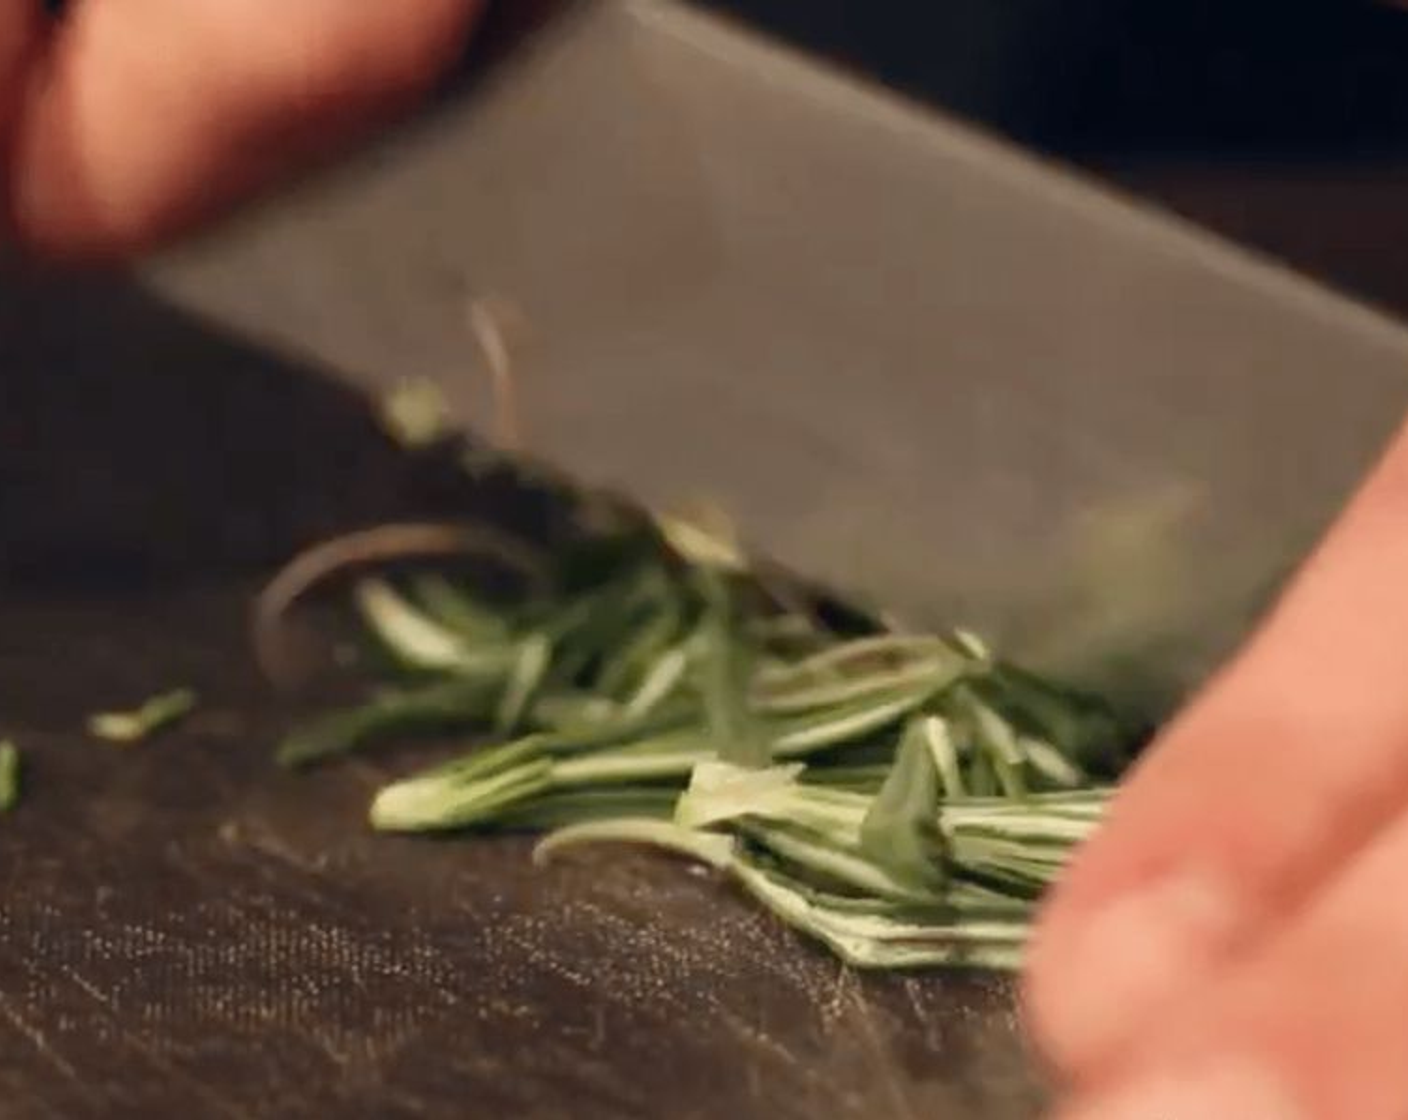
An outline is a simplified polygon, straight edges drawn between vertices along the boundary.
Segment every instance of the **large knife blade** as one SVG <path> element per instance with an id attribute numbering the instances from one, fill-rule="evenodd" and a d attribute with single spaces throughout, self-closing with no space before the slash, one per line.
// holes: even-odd
<path id="1" fill-rule="evenodd" d="M 1139 690 L 1140 703 L 1169 704 L 1223 656 L 1371 459 L 1408 403 L 1408 333 L 1374 312 L 925 110 L 860 85 L 708 16 L 665 0 L 595 0 L 549 21 L 489 79 L 412 133 L 152 266 L 147 281 L 169 299 L 369 384 L 388 370 L 437 379 L 471 422 L 485 417 L 484 379 L 463 316 L 469 294 L 510 299 L 531 325 L 531 345 L 518 358 L 518 387 L 533 449 L 588 478 L 661 506 L 702 495 L 726 505 L 756 545 L 786 563 L 925 624 L 965 623 L 995 636 L 1011 653 L 1088 683 Z"/>

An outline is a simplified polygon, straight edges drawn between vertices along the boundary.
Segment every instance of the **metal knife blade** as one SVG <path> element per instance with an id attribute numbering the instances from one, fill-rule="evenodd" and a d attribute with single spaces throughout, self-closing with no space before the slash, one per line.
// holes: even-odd
<path id="1" fill-rule="evenodd" d="M 520 358 L 519 391 L 533 449 L 590 479 L 662 505 L 704 494 L 729 508 L 756 546 L 808 574 L 895 608 L 918 624 L 969 624 L 1038 666 L 1168 705 L 1224 655 L 1363 470 L 1408 404 L 1408 334 L 1391 322 L 1278 268 L 1018 153 L 955 122 L 844 78 L 713 18 L 667 0 L 596 0 L 549 21 L 488 80 L 419 129 L 151 267 L 146 282 L 166 297 L 280 348 L 308 354 L 355 382 L 389 370 L 437 379 L 471 422 L 486 415 L 483 378 L 463 321 L 467 293 L 511 299 L 531 325 L 531 345 Z"/>

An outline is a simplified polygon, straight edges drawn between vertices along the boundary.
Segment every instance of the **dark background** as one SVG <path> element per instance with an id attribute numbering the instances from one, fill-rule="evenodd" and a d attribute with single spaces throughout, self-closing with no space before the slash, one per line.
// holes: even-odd
<path id="1" fill-rule="evenodd" d="M 1360 296 L 1408 314 L 1408 93 L 1408 10 L 1366 0 L 1190 0 L 1178 3 L 1089 0 L 705 0 L 707 6 L 741 17 L 906 92 L 948 108 L 1039 150 L 1070 160 L 1201 223 L 1282 258 Z"/>
<path id="2" fill-rule="evenodd" d="M 1387 4 L 1360 0 L 1244 0 L 1171 3 L 1067 0 L 710 0 L 710 7 L 729 11 L 1042 147 L 1082 156 L 1171 152 L 1230 155 L 1345 156 L 1402 149 L 1408 123 L 1408 15 Z"/>

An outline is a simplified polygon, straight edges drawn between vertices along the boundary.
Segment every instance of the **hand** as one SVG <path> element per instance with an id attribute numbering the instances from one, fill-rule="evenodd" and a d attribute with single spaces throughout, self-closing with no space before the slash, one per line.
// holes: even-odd
<path id="1" fill-rule="evenodd" d="M 1079 857 L 1050 904 L 1032 949 L 1028 1000 L 1034 1029 L 1073 1091 L 1068 1120 L 1402 1120 L 1408 1111 L 1408 434 L 1406 430 L 1250 645 L 1164 734 L 1117 799 L 1108 826 Z"/>
<path id="2" fill-rule="evenodd" d="M 45 15 L 40 0 L 0 0 L 0 196 L 10 231 L 24 243 L 50 254 L 88 256 L 128 252 L 188 226 L 296 164 L 318 157 L 407 106 L 456 56 L 484 0 L 71 0 L 62 19 Z"/>

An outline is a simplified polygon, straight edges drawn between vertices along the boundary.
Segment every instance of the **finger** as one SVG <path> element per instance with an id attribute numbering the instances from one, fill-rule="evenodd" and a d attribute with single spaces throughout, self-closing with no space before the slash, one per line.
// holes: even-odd
<path id="1" fill-rule="evenodd" d="M 11 0 L 0 4 L 0 233 L 2 233 L 6 215 L 11 211 L 11 181 L 5 170 L 11 166 L 16 124 L 22 107 L 32 64 L 43 40 L 39 0 Z"/>
<path id="2" fill-rule="evenodd" d="M 1403 687 L 1408 631 L 1408 438 L 1404 433 L 1248 648 L 1163 737 L 1118 796 L 1107 828 L 1078 856 L 1040 923 L 1030 959 L 1027 1002 L 1034 1031 L 1051 1058 L 1070 1075 L 1087 1075 L 1123 1045 L 1137 1025 L 1148 1022 L 1244 946 L 1375 832 L 1408 794 L 1408 688 Z"/>
<path id="3" fill-rule="evenodd" d="M 1208 1000 L 1157 1029 L 1141 1049 L 1138 1065 L 1069 1113 L 1069 1120 L 1149 1120 L 1156 1117 L 1256 1118 L 1262 1120 L 1401 1120 L 1408 1112 L 1408 1042 L 1404 1033 L 1404 1008 L 1408 1006 L 1408 903 L 1403 888 L 1408 859 L 1408 817 L 1403 817 L 1368 846 L 1350 867 L 1308 906 L 1294 924 L 1239 969 Z"/>
<path id="4" fill-rule="evenodd" d="M 67 254 L 121 251 L 185 227 L 305 159 L 321 155 L 403 108 L 455 57 L 482 0 L 398 0 L 394 3 L 303 0 L 79 0 L 53 29 L 41 58 L 30 67 L 11 151 L 11 217 L 20 238 L 46 251 Z"/>
<path id="5" fill-rule="evenodd" d="M 9 0 L 0 7 L 0 145 L 5 142 L 21 101 L 33 55 L 41 39 L 41 14 L 37 0 Z M 5 149 L 0 146 L 0 157 Z"/>

